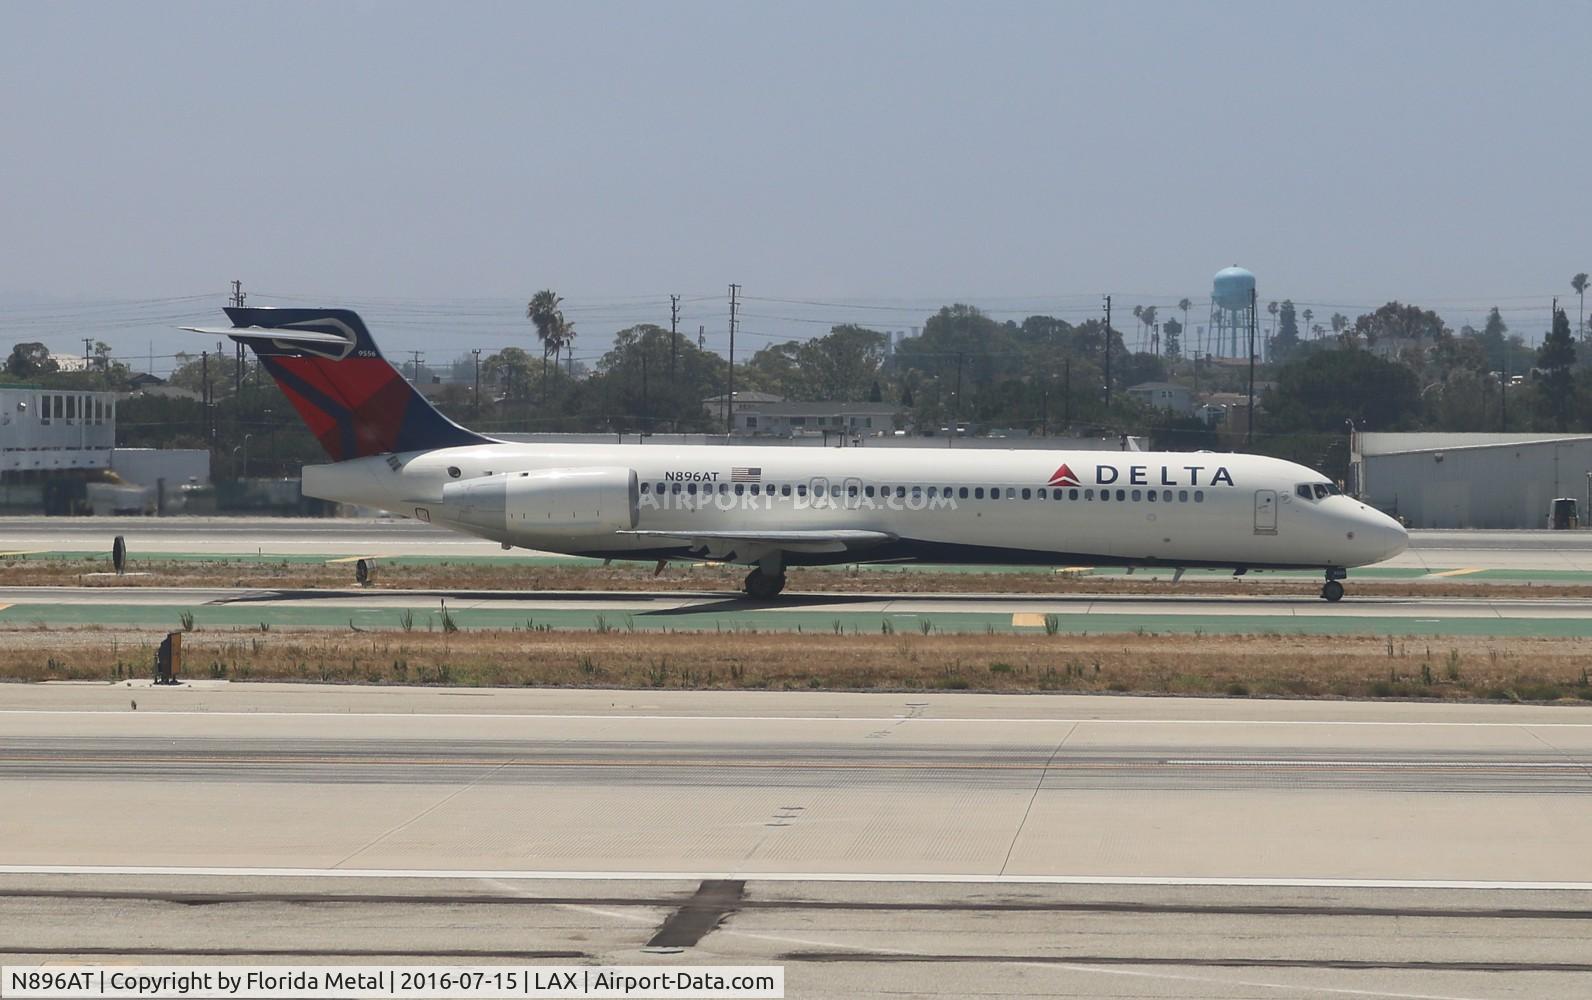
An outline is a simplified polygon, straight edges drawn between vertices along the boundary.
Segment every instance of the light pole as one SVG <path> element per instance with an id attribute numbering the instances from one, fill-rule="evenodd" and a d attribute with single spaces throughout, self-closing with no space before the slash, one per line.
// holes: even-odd
<path id="1" fill-rule="evenodd" d="M 248 450 L 249 442 L 252 437 L 252 433 L 246 433 L 243 438 L 242 451 L 242 471 L 239 479 L 247 479 L 248 465 Z"/>
<path id="2" fill-rule="evenodd" d="M 481 350 L 478 348 L 472 350 L 474 361 L 475 370 L 474 389 L 474 414 L 478 419 L 480 412 L 480 360 Z"/>

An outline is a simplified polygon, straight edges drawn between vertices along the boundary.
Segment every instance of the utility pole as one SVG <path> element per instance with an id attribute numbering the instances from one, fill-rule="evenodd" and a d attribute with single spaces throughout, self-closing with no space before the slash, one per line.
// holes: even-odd
<path id="1" fill-rule="evenodd" d="M 1111 404 L 1111 343 L 1112 339 L 1111 320 L 1111 313 L 1112 297 L 1108 293 L 1105 297 L 1105 329 L 1104 333 L 1105 351 L 1104 367 L 1105 383 L 1105 406 L 1108 411 Z"/>
<path id="2" fill-rule="evenodd" d="M 205 416 L 205 429 L 207 442 L 214 443 L 214 434 L 211 407 L 211 390 L 209 374 L 208 351 L 202 351 L 202 403 Z"/>
<path id="3" fill-rule="evenodd" d="M 1070 357 L 1064 361 L 1064 427 L 1071 427 L 1070 405 L 1071 391 L 1070 368 Z"/>
<path id="4" fill-rule="evenodd" d="M 671 293 L 670 357 L 669 364 L 669 376 L 672 383 L 675 376 L 677 345 L 677 331 L 679 316 L 679 307 L 680 295 Z"/>
<path id="5" fill-rule="evenodd" d="M 729 353 L 726 434 L 731 433 L 733 429 L 734 391 L 734 349 L 737 320 L 739 285 L 732 282 L 729 286 L 730 306 L 729 331 Z"/>
<path id="6" fill-rule="evenodd" d="M 1510 354 L 1510 346 L 1506 338 L 1504 345 L 1505 349 L 1503 371 L 1500 383 L 1500 432 L 1507 432 L 1507 390 L 1509 382 Z"/>
<path id="7" fill-rule="evenodd" d="M 1255 359 L 1255 347 L 1258 304 L 1256 289 L 1251 288 L 1251 305 L 1248 344 L 1248 405 L 1246 423 L 1246 449 L 1252 449 L 1255 418 L 1254 389 Z"/>
<path id="8" fill-rule="evenodd" d="M 705 350 L 705 325 L 699 325 L 698 348 L 699 350 Z"/>
<path id="9" fill-rule="evenodd" d="M 420 372 L 421 358 L 424 352 L 420 350 L 411 350 L 412 362 L 411 383 L 417 386 L 420 384 Z"/>
<path id="10" fill-rule="evenodd" d="M 480 411 L 480 382 L 481 360 L 480 362 L 481 349 L 477 348 L 472 350 L 474 361 L 474 408 L 475 416 L 479 417 Z"/>
<path id="11" fill-rule="evenodd" d="M 648 374 L 647 353 L 645 347 L 645 342 L 643 338 L 641 354 L 641 372 L 642 410 L 640 424 L 640 434 L 644 438 L 648 432 L 649 412 L 648 387 Z"/>
<path id="12" fill-rule="evenodd" d="M 241 341 L 235 344 L 235 395 L 240 401 L 244 374 L 245 361 L 244 346 Z M 232 283 L 233 291 L 230 302 L 231 306 L 239 308 L 243 307 L 246 299 L 246 294 L 242 289 L 242 281 L 235 279 Z"/>
<path id="13" fill-rule="evenodd" d="M 964 356 L 964 352 L 957 352 L 957 373 L 955 387 L 956 404 L 953 413 L 953 421 L 949 440 L 954 442 L 959 433 L 960 418 L 962 411 L 962 375 Z"/>

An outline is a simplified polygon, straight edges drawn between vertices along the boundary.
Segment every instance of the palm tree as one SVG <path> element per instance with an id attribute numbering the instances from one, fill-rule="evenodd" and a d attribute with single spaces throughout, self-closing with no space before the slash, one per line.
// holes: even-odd
<path id="1" fill-rule="evenodd" d="M 1580 316 L 1578 322 L 1578 336 L 1584 340 L 1585 336 L 1584 301 L 1584 295 L 1588 285 L 1588 273 L 1582 272 L 1573 276 L 1571 284 L 1580 299 Z"/>
<path id="2" fill-rule="evenodd" d="M 1144 323 L 1144 307 L 1136 304 L 1131 311 L 1138 323 L 1136 327 L 1135 338 L 1136 342 L 1140 337 L 1140 332 Z"/>
<path id="3" fill-rule="evenodd" d="M 1153 306 L 1147 306 L 1142 308 L 1141 317 L 1144 324 L 1146 333 L 1150 337 L 1153 353 L 1154 336 L 1153 332 L 1155 328 L 1157 313 L 1157 307 Z"/>
<path id="4" fill-rule="evenodd" d="M 1302 313 L 1302 317 L 1304 321 L 1306 329 L 1311 329 L 1311 321 L 1314 315 L 1313 310 L 1307 307 Z"/>
<path id="5" fill-rule="evenodd" d="M 559 308 L 563 299 L 550 289 L 545 289 L 536 293 L 527 304 L 526 316 L 532 323 L 542 347 L 543 355 L 542 378 L 544 397 L 546 386 L 548 354 L 556 356 L 563 343 L 559 339 L 563 318 Z"/>
<path id="6" fill-rule="evenodd" d="M 1335 312 L 1330 319 L 1330 325 L 1335 335 L 1341 335 L 1349 324 L 1348 318 L 1342 313 Z"/>
<path id="7" fill-rule="evenodd" d="M 1278 302 L 1274 300 L 1269 303 L 1267 307 L 1267 311 L 1272 318 L 1272 332 L 1275 333 L 1280 306 Z"/>
<path id="8" fill-rule="evenodd" d="M 1185 297 L 1180 299 L 1176 306 L 1183 312 L 1182 337 L 1187 338 L 1189 309 L 1190 310 L 1192 304 L 1189 298 Z M 1191 344 L 1185 343 L 1184 347 L 1186 354 L 1187 348 Z M 1196 358 L 1198 357 L 1197 347 L 1194 353 Z"/>
<path id="9" fill-rule="evenodd" d="M 560 311 L 557 322 L 558 327 L 557 334 L 559 345 L 565 350 L 567 358 L 567 372 L 572 379 L 573 373 L 573 341 L 576 335 L 574 322 L 566 321 Z"/>

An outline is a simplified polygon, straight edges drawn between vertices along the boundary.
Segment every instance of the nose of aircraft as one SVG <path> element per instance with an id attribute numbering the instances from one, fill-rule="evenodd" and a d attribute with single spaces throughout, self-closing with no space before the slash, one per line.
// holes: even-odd
<path id="1" fill-rule="evenodd" d="M 1391 517 L 1372 508 L 1362 505 L 1356 518 L 1355 535 L 1356 547 L 1362 552 L 1367 563 L 1378 562 L 1389 559 L 1401 553 L 1408 547 L 1409 540 L 1407 530 Z"/>

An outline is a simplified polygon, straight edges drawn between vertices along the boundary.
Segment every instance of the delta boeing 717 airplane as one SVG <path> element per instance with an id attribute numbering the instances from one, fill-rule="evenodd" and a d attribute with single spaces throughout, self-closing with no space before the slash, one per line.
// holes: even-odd
<path id="1" fill-rule="evenodd" d="M 461 427 L 438 412 L 381 354 L 358 314 L 342 309 L 226 308 L 232 327 L 184 329 L 227 336 L 252 348 L 333 461 L 303 469 L 303 493 L 316 498 L 375 507 L 515 547 L 606 559 L 719 561 L 749 566 L 744 590 L 753 599 L 770 600 L 782 592 L 788 565 L 884 562 L 1117 566 L 1191 568 L 1322 570 L 1324 600 L 1339 601 L 1348 569 L 1383 561 L 1406 549 L 1408 535 L 1395 520 L 1343 494 L 1325 476 L 1292 462 L 1244 454 L 1007 450 L 844 449 L 754 446 L 531 444 L 499 441 Z"/>

